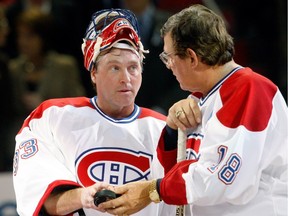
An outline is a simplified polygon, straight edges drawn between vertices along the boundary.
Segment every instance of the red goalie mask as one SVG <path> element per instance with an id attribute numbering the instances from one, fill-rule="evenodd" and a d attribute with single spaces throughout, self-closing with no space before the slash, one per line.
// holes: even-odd
<path id="1" fill-rule="evenodd" d="M 125 41 L 132 45 L 139 54 L 141 60 L 143 59 L 144 55 L 143 56 L 144 49 L 139 37 L 138 34 L 139 33 L 137 20 L 135 16 L 131 11 L 123 9 L 106 9 L 100 11 L 93 14 L 92 19 L 86 31 L 85 37 L 82 46 L 82 50 L 84 57 L 84 65 L 87 70 L 90 71 L 93 69 L 96 59 L 100 52 L 104 50 L 109 49 L 116 43 L 120 41 Z"/>

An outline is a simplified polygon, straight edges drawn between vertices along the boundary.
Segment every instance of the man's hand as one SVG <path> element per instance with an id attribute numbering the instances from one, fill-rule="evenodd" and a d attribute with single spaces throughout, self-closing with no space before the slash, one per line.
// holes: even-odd
<path id="1" fill-rule="evenodd" d="M 94 184 L 88 187 L 82 189 L 81 192 L 81 203 L 84 209 L 85 208 L 91 208 L 104 212 L 103 210 L 95 206 L 94 201 L 94 196 L 97 192 L 107 188 L 109 187 L 109 185 L 105 183 L 101 182 Z"/>
<path id="2" fill-rule="evenodd" d="M 184 131 L 188 128 L 195 128 L 201 121 L 201 114 L 197 101 L 191 98 L 187 98 L 179 101 L 174 104 L 169 110 L 166 122 L 168 126 L 176 130 L 179 128 Z"/>
<path id="3" fill-rule="evenodd" d="M 130 215 L 137 212 L 141 210 L 151 203 L 151 201 L 149 197 L 149 188 L 151 181 L 137 181 L 139 182 L 134 182 L 130 183 L 120 186 L 114 186 L 114 187 L 113 191 L 117 194 L 121 194 L 122 195 L 118 198 L 102 203 L 98 207 L 104 210 L 104 209 L 109 213 L 115 215 Z"/>
<path id="4" fill-rule="evenodd" d="M 97 191 L 111 187 L 106 183 L 97 183 L 85 188 L 77 188 L 64 191 L 57 193 L 51 193 L 49 197 L 45 200 L 44 207 L 45 209 L 49 215 L 66 215 L 71 213 L 79 209 L 84 208 L 91 208 L 100 211 L 104 212 L 104 210 L 99 208 L 95 206 L 94 201 L 94 196 Z"/>

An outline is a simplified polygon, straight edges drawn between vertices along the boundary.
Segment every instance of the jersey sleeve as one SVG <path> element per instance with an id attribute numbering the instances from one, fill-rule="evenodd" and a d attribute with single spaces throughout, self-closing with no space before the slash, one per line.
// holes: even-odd
<path id="1" fill-rule="evenodd" d="M 79 187 L 73 174 L 65 165 L 65 158 L 55 143 L 55 142 L 51 128 L 51 121 L 53 121 L 53 108 L 43 109 L 43 105 L 32 112 L 32 113 L 25 121 L 20 131 L 16 136 L 16 143 L 14 159 L 13 176 L 13 180 L 17 204 L 17 210 L 20 215 L 39 215 L 39 213 L 45 200 L 54 188 L 61 185 Z"/>
<path id="2" fill-rule="evenodd" d="M 160 186 L 160 193 L 162 198 L 166 203 L 177 205 L 194 204 L 202 206 L 215 205 L 223 203 L 237 204 L 245 204 L 255 197 L 260 187 L 263 176 L 273 176 L 274 181 L 284 182 L 286 177 L 284 177 L 287 164 L 287 126 L 288 116 L 287 107 L 283 98 L 277 87 L 265 80 L 257 79 L 259 82 L 244 79 L 240 80 L 234 77 L 233 83 L 226 82 L 221 88 L 214 99 L 213 107 L 207 108 L 204 103 L 202 108 L 204 118 L 202 121 L 202 125 L 197 128 L 194 134 L 203 134 L 200 145 L 198 161 L 190 160 L 184 161 L 177 164 L 172 168 L 162 180 Z"/>
<path id="3" fill-rule="evenodd" d="M 177 149 L 174 149 L 167 151 L 164 146 L 165 146 L 165 140 L 164 138 L 167 132 L 166 128 L 164 127 L 161 134 L 158 144 L 157 149 L 157 157 L 164 169 L 164 173 L 166 174 L 176 163 L 177 155 Z"/>

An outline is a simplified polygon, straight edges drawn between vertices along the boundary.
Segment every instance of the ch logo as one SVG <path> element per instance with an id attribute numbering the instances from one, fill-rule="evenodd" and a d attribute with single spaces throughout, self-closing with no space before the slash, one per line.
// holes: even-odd
<path id="1" fill-rule="evenodd" d="M 113 31 L 116 32 L 118 28 L 129 27 L 130 26 L 128 21 L 124 19 L 119 19 L 115 24 Z"/>
<path id="2" fill-rule="evenodd" d="M 88 186 L 93 184 L 96 182 L 107 182 L 111 184 L 118 185 L 124 184 L 129 182 L 141 180 L 147 180 L 150 173 L 150 164 L 152 159 L 152 155 L 142 152 L 138 152 L 127 149 L 119 148 L 94 148 L 86 151 L 79 156 L 76 161 L 76 170 L 78 178 L 79 183 L 84 186 Z"/>

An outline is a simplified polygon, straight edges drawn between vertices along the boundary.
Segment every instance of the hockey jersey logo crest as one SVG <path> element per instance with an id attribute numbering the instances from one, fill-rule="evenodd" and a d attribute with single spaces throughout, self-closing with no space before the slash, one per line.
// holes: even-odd
<path id="1" fill-rule="evenodd" d="M 150 162 L 153 156 L 143 152 L 139 152 L 133 151 L 129 149 L 117 148 L 94 148 L 86 151 L 77 158 L 76 163 L 76 170 L 79 183 L 84 186 L 88 186 L 93 184 L 96 182 L 107 182 L 111 184 L 118 185 L 124 184 L 129 182 L 141 180 L 147 180 L 150 173 Z"/>

